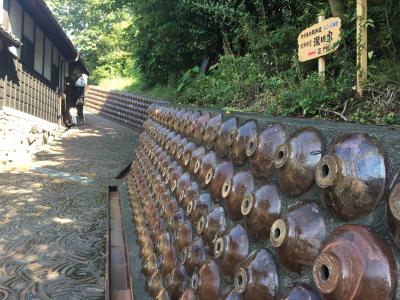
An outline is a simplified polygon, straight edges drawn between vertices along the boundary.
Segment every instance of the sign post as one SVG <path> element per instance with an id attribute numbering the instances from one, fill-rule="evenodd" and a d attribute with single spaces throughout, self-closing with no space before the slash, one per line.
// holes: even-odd
<path id="1" fill-rule="evenodd" d="M 362 96 L 365 83 L 367 79 L 368 67 L 368 58 L 367 35 L 367 0 L 357 0 L 357 13 L 356 11 L 357 17 L 357 91 L 360 96 Z"/>
<path id="2" fill-rule="evenodd" d="M 302 31 L 298 37 L 298 46 L 299 50 L 298 53 L 299 61 L 303 62 L 322 57 L 328 54 L 334 52 L 338 48 L 340 39 L 341 19 L 339 18 L 330 18 L 322 21 L 323 16 L 319 17 L 320 22 Z M 325 61 L 321 61 L 321 69 L 325 69 Z"/>
<path id="3" fill-rule="evenodd" d="M 321 81 L 325 81 L 325 57 L 322 57 L 318 58 L 318 71 Z M 325 20 L 325 16 L 319 16 L 318 18 L 318 22 L 320 23 Z"/>

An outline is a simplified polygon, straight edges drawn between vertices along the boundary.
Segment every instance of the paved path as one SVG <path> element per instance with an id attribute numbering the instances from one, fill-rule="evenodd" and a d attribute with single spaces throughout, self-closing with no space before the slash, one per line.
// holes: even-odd
<path id="1" fill-rule="evenodd" d="M 113 179 L 131 162 L 138 135 L 132 130 L 94 115 L 87 115 L 88 125 L 69 131 L 66 137 L 55 142 L 36 155 L 33 161 L 25 165 L 0 171 L 0 298 L 17 299 L 104 299 L 104 289 L 106 214 L 107 179 Z"/>

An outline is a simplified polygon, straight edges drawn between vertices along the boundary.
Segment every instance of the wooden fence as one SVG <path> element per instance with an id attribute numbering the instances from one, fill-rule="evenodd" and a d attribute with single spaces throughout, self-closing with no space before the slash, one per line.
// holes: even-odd
<path id="1" fill-rule="evenodd" d="M 57 123 L 58 117 L 58 99 L 57 94 L 54 89 L 39 76 L 35 75 L 32 71 L 25 69 L 19 61 L 15 59 L 11 59 L 5 62 L 1 61 L 0 76 L 0 107 L 3 105 L 23 112 L 40 118 L 53 123 Z"/>

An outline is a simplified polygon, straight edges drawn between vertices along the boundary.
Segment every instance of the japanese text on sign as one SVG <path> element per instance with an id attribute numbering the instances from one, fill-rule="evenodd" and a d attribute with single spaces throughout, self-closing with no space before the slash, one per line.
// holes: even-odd
<path id="1" fill-rule="evenodd" d="M 341 18 L 329 18 L 301 32 L 298 38 L 299 56 L 299 60 L 302 62 L 317 58 L 329 54 L 337 49 L 340 38 Z"/>

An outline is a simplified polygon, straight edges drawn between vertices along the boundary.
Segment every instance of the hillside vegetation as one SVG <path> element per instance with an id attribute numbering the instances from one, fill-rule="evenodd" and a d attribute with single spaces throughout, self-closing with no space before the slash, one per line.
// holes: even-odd
<path id="1" fill-rule="evenodd" d="M 256 0 L 86 0 L 79 1 L 47 0 L 62 24 L 73 37 L 93 72 L 92 83 L 118 89 L 166 98 L 179 103 L 219 107 L 232 110 L 265 112 L 275 115 L 303 116 L 365 123 L 388 124 L 400 124 L 400 2 L 392 0 L 383 1 L 379 4 L 370 3 L 368 9 L 368 32 L 369 70 L 367 87 L 363 97 L 359 97 L 355 91 L 356 65 L 356 1 L 332 0 L 326 1 Z M 317 60 L 301 63 L 297 60 L 297 36 L 304 29 L 315 23 L 319 15 L 342 17 L 342 38 L 338 50 L 327 57 L 326 83 L 321 83 L 317 73 Z"/>

